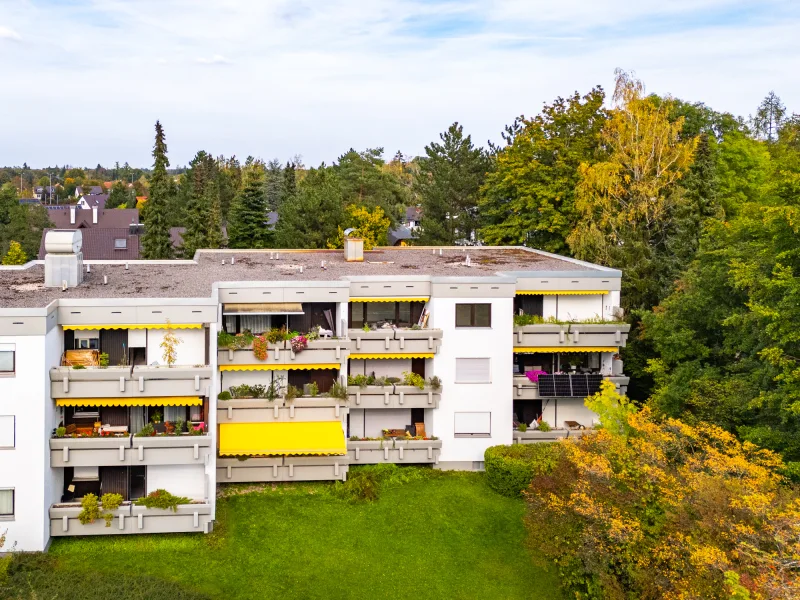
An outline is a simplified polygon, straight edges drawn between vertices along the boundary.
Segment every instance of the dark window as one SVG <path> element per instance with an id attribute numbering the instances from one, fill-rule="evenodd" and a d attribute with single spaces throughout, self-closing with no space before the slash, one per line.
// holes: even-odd
<path id="1" fill-rule="evenodd" d="M 520 313 L 528 315 L 543 316 L 543 295 L 516 295 L 514 301 L 514 306 L 515 314 L 520 314 Z"/>
<path id="2" fill-rule="evenodd" d="M 424 308 L 424 302 L 373 302 L 369 303 L 357 302 L 350 302 L 349 307 L 349 322 L 351 328 L 362 328 L 364 324 L 375 325 L 380 325 L 384 323 L 390 323 L 399 327 L 407 327 L 417 323 Z"/>
<path id="3" fill-rule="evenodd" d="M 491 327 L 491 304 L 484 303 L 482 304 L 456 304 L 456 327 Z"/>
<path id="4" fill-rule="evenodd" d="M 15 351 L 11 350 L 12 351 L 0 351 L 0 373 L 15 373 Z"/>
<path id="5" fill-rule="evenodd" d="M 6 517 L 10 516 L 14 516 L 14 495 L 15 493 L 14 489 L 0 489 L 0 516 Z"/>

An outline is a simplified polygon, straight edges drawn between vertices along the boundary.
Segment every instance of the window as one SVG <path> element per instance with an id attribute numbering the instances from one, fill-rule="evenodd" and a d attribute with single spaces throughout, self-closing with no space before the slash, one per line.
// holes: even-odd
<path id="1" fill-rule="evenodd" d="M 361 328 L 365 324 L 376 325 L 380 326 L 384 323 L 390 323 L 398 327 L 415 325 L 419 320 L 424 308 L 424 302 L 398 302 L 350 302 L 349 307 L 349 323 L 351 328 Z"/>
<path id="2" fill-rule="evenodd" d="M 15 373 L 15 352 L 13 345 L 0 345 L 0 373 Z M 4 346 L 12 346 L 11 348 L 4 348 Z"/>
<path id="3" fill-rule="evenodd" d="M 457 437 L 490 437 L 491 433 L 491 412 L 456 412 L 454 415 L 454 435 Z"/>
<path id="4" fill-rule="evenodd" d="M 116 238 L 114 241 L 114 246 L 115 250 L 122 249 L 127 249 L 127 239 L 125 238 Z"/>
<path id="5" fill-rule="evenodd" d="M 7 449 L 15 447 L 15 416 L 0 416 L 0 449 Z"/>
<path id="6" fill-rule="evenodd" d="M 14 489 L 0 489 L 0 518 L 5 517 L 14 517 Z"/>
<path id="7" fill-rule="evenodd" d="M 484 303 L 482 304 L 456 304 L 456 327 L 491 327 L 491 304 Z"/>
<path id="8" fill-rule="evenodd" d="M 99 349 L 99 338 L 84 338 L 82 339 L 75 339 L 75 349 Z"/>
<path id="9" fill-rule="evenodd" d="M 456 370 L 455 383 L 491 383 L 491 364 L 489 358 L 456 358 Z"/>

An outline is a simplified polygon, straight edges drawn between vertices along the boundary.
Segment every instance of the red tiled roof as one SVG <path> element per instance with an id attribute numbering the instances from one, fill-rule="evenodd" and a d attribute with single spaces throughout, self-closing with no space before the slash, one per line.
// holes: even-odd
<path id="1" fill-rule="evenodd" d="M 47 206 L 48 215 L 56 228 L 61 229 L 86 228 L 121 228 L 126 227 L 132 223 L 140 223 L 139 209 L 98 209 L 98 224 L 93 224 L 93 210 L 76 208 L 75 224 L 70 222 L 70 206 L 61 205 L 59 206 Z"/>
<path id="2" fill-rule="evenodd" d="M 136 260 L 140 258 L 140 235 L 129 235 L 129 228 L 124 228 L 92 228 L 82 229 L 82 250 L 84 260 Z M 38 259 L 44 259 L 46 253 L 44 246 L 45 235 L 50 229 L 44 229 L 40 245 Z M 115 248 L 116 239 L 124 239 L 126 248 L 122 249 Z"/>

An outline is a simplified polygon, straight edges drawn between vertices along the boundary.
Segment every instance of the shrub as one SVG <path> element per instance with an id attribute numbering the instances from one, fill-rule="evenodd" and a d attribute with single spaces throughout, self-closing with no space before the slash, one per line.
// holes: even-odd
<path id="1" fill-rule="evenodd" d="M 98 519 L 102 517 L 105 521 L 105 526 L 110 528 L 113 518 L 113 511 L 117 510 L 123 501 L 123 497 L 119 494 L 109 493 L 103 495 L 99 502 L 96 495 L 89 493 L 82 498 L 81 505 L 82 509 L 77 518 L 81 524 L 85 525 L 93 523 Z"/>
<path id="2" fill-rule="evenodd" d="M 162 357 L 165 363 L 171 368 L 177 360 L 177 346 L 181 344 L 183 340 L 177 336 L 172 328 L 169 320 L 166 321 L 167 328 L 160 346 L 163 350 Z"/>
<path id="3" fill-rule="evenodd" d="M 66 436 L 66 428 L 62 426 L 56 429 L 55 433 L 55 437 L 60 438 L 62 438 Z"/>
<path id="4" fill-rule="evenodd" d="M 362 374 L 358 374 L 353 376 L 348 374 L 348 385 L 353 386 L 357 386 L 363 388 L 368 385 L 368 377 Z"/>
<path id="5" fill-rule="evenodd" d="M 157 489 L 146 496 L 136 500 L 136 505 L 140 506 L 144 506 L 148 508 L 157 508 L 165 510 L 171 509 L 173 512 L 177 512 L 177 506 L 183 504 L 188 504 L 192 501 L 189 498 L 176 496 L 163 489 Z"/>
<path id="6" fill-rule="evenodd" d="M 110 527 L 113 519 L 113 511 L 117 510 L 123 501 L 122 495 L 114 493 L 105 493 L 101 498 L 100 503 L 104 512 L 102 516 L 104 517 L 106 527 Z"/>
<path id="7" fill-rule="evenodd" d="M 287 401 L 291 401 L 298 397 L 302 395 L 302 391 L 296 386 L 289 384 L 286 389 L 285 398 Z"/>
<path id="8" fill-rule="evenodd" d="M 347 386 L 342 383 L 338 378 L 332 385 L 328 393 L 328 397 L 334 398 L 345 401 L 347 401 L 349 397 L 348 395 Z"/>
<path id="9" fill-rule="evenodd" d="M 522 422 L 520 423 L 519 423 L 517 427 L 519 431 L 524 433 L 525 432 L 527 431 L 528 427 L 527 423 Z"/>
<path id="10" fill-rule="evenodd" d="M 552 428 L 546 421 L 541 421 L 538 426 L 538 429 L 543 432 L 549 432 L 553 429 Z"/>
<path id="11" fill-rule="evenodd" d="M 109 356 L 107 353 L 103 352 L 99 354 L 99 366 L 102 368 L 107 368 L 109 364 Z"/>
<path id="12" fill-rule="evenodd" d="M 218 400 L 223 401 L 231 400 L 232 397 L 230 392 L 228 391 L 221 391 L 218 396 Z"/>
<path id="13" fill-rule="evenodd" d="M 319 394 L 319 388 L 317 382 L 311 382 L 308 386 L 308 392 L 311 397 L 317 397 Z"/>
<path id="14" fill-rule="evenodd" d="M 560 443 L 517 444 L 509 446 L 494 446 L 486 449 L 484 457 L 487 482 L 491 488 L 502 495 L 510 497 L 519 497 L 523 491 L 528 487 L 535 476 L 546 474 L 552 471 L 556 464 L 561 451 Z"/>
<path id="15" fill-rule="evenodd" d="M 412 386 L 416 387 L 421 390 L 423 390 L 425 386 L 425 379 L 420 375 L 416 373 L 410 372 L 403 372 L 403 385 Z"/>
<path id="16" fill-rule="evenodd" d="M 442 387 L 442 383 L 441 379 L 437 376 L 433 376 L 427 381 L 433 391 L 436 392 L 440 391 Z"/>
<path id="17" fill-rule="evenodd" d="M 286 328 L 274 328 L 265 334 L 266 339 L 269 343 L 276 344 L 279 342 L 284 341 L 286 336 Z"/>
<path id="18" fill-rule="evenodd" d="M 155 435 L 155 430 L 153 424 L 148 423 L 142 427 L 142 428 L 139 432 L 135 434 L 135 437 L 146 437 Z"/>

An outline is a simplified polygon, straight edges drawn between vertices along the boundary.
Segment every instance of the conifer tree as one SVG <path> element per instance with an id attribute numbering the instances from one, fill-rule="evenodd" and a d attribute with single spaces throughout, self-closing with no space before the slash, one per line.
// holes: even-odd
<path id="1" fill-rule="evenodd" d="M 234 199 L 230 210 L 228 222 L 228 247 L 233 248 L 266 248 L 270 236 L 266 226 L 266 198 L 265 181 L 263 165 L 253 163 L 244 170 L 242 188 Z"/>
<path id="2" fill-rule="evenodd" d="M 216 206 L 218 211 L 219 203 L 218 170 L 216 161 L 212 156 L 204 151 L 199 151 L 190 164 L 190 169 L 187 173 L 187 188 L 188 199 L 186 209 L 186 231 L 183 236 L 183 253 L 185 258 L 191 258 L 197 249 L 213 247 L 210 242 L 212 237 L 219 241 L 219 214 L 217 214 L 216 223 L 212 225 L 211 218 L 212 208 Z M 217 232 L 211 233 L 215 227 Z"/>
<path id="3" fill-rule="evenodd" d="M 297 193 L 296 164 L 290 161 L 286 165 L 283 170 L 283 188 L 281 198 L 281 202 L 283 202 L 294 197 Z"/>
<path id="4" fill-rule="evenodd" d="M 287 248 L 327 248 L 329 244 L 335 244 L 339 234 L 339 229 L 345 222 L 347 216 L 344 206 L 341 182 L 334 171 L 323 164 L 319 169 L 310 169 L 298 187 L 294 197 L 283 201 L 279 211 L 279 219 L 275 231 L 277 246 Z"/>
<path id="5" fill-rule="evenodd" d="M 171 188 L 167 171 L 169 164 L 164 132 L 161 124 L 158 120 L 155 126 L 156 134 L 153 152 L 154 162 L 153 174 L 150 183 L 150 195 L 143 211 L 143 217 L 145 224 L 145 232 L 142 239 L 142 254 L 145 259 L 169 259 L 173 257 L 173 249 L 170 234 L 168 208 Z"/>

